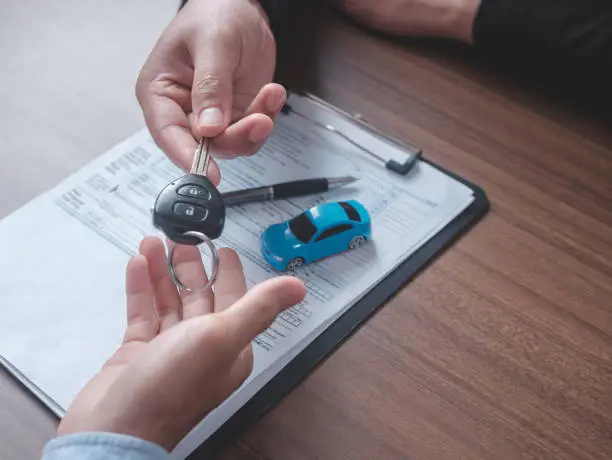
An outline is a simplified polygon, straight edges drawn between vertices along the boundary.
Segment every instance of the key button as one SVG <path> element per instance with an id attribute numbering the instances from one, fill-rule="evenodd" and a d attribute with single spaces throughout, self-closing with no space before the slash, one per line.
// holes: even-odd
<path id="1" fill-rule="evenodd" d="M 208 210 L 200 206 L 190 204 L 186 203 L 177 203 L 174 207 L 174 213 L 177 217 L 190 219 L 195 220 L 205 220 L 208 214 Z"/>
<path id="2" fill-rule="evenodd" d="M 182 196 L 191 197 L 199 199 L 205 199 L 210 200 L 211 196 L 209 192 L 205 189 L 201 187 L 194 185 L 186 185 L 178 189 L 177 193 Z"/>

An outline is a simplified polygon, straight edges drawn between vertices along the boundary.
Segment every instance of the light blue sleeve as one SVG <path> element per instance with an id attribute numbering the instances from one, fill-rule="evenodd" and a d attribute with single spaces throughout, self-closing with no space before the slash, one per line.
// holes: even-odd
<path id="1" fill-rule="evenodd" d="M 135 437 L 111 433 L 104 433 L 92 432 L 90 433 L 81 433 L 68 435 L 56 438 L 48 442 L 43 451 L 42 460 L 169 460 L 170 454 L 159 446 Z"/>

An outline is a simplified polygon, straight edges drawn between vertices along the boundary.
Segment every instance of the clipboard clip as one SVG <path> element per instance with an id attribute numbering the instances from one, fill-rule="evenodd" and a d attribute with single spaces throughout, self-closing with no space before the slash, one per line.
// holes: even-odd
<path id="1" fill-rule="evenodd" d="M 283 106 L 281 112 L 287 115 L 294 114 L 304 119 L 317 126 L 335 134 L 341 137 L 370 156 L 382 162 L 388 170 L 400 175 L 406 175 L 413 169 L 422 156 L 422 150 L 417 148 L 383 133 L 372 126 L 359 117 L 355 117 L 339 109 L 308 93 L 296 93 L 301 96 L 306 97 L 326 109 L 334 112 L 338 115 L 357 125 L 389 143 L 394 144 L 402 150 L 410 152 L 405 161 L 401 162 L 393 159 L 388 159 L 381 156 L 363 146 L 335 127 L 329 124 L 322 123 L 302 113 L 297 111 L 288 103 Z"/>

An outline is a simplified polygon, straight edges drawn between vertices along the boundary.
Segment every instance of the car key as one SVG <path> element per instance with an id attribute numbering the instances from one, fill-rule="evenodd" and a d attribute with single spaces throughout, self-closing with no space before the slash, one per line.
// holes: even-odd
<path id="1" fill-rule="evenodd" d="M 225 222 L 225 204 L 222 196 L 214 184 L 206 176 L 210 160 L 209 141 L 203 137 L 196 151 L 190 173 L 175 180 L 163 188 L 157 197 L 153 211 L 153 222 L 154 226 L 164 232 L 169 239 L 178 244 L 197 245 L 203 242 L 197 236 L 185 233 L 192 232 L 202 233 L 212 240 L 218 238 L 222 233 Z"/>

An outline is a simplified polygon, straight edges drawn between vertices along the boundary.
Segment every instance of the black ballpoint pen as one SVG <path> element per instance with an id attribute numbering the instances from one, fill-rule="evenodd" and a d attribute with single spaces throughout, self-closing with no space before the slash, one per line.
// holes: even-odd
<path id="1" fill-rule="evenodd" d="M 227 206 L 235 205 L 254 202 L 268 201 L 278 199 L 283 199 L 325 192 L 333 188 L 344 186 L 356 181 L 358 179 L 349 175 L 344 177 L 330 178 L 321 178 L 300 180 L 241 190 L 222 193 L 223 200 Z"/>

